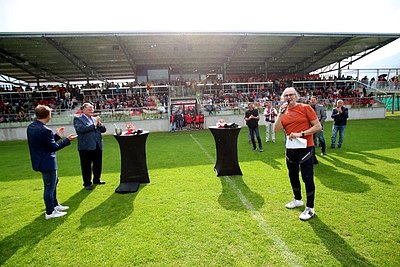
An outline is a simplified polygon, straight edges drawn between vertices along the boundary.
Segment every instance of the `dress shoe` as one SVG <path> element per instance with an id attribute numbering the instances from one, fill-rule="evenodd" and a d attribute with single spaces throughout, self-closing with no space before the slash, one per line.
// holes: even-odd
<path id="1" fill-rule="evenodd" d="M 101 180 L 93 182 L 93 184 L 100 185 L 104 184 L 107 182 Z"/>
<path id="2" fill-rule="evenodd" d="M 91 185 L 87 185 L 89 186 L 85 186 L 85 189 L 88 190 L 92 190 L 93 189 Z"/>

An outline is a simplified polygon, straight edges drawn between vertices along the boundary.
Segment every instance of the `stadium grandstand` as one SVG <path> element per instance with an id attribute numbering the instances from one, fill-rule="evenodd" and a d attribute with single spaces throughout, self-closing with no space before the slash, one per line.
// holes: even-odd
<path id="1" fill-rule="evenodd" d="M 25 128 L 33 118 L 33 108 L 38 104 L 47 104 L 54 110 L 51 125 L 62 125 L 72 130 L 72 120 L 83 102 L 92 102 L 105 123 L 110 124 L 110 134 L 114 124 L 134 121 L 139 127 L 153 131 L 168 131 L 170 117 L 177 113 L 194 117 L 199 114 L 205 115 L 205 126 L 214 125 L 220 116 L 227 116 L 225 120 L 243 124 L 243 114 L 250 102 L 261 109 L 266 101 L 272 101 L 275 105 L 279 104 L 281 91 L 288 86 L 296 87 L 305 103 L 312 96 L 316 96 L 327 105 L 329 111 L 337 98 L 344 99 L 346 106 L 351 108 L 351 119 L 384 118 L 386 109 L 399 110 L 400 68 L 380 69 L 350 69 L 351 64 L 399 38 L 400 34 L 360 34 L 272 33 L 125 33 L 0 33 L 0 140 L 25 139 Z"/>

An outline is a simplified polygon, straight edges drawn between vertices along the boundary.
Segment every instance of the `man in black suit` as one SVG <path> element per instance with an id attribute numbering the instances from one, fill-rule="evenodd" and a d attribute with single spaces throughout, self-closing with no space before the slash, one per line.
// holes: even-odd
<path id="1" fill-rule="evenodd" d="M 102 151 L 103 147 L 102 142 L 102 133 L 106 132 L 106 127 L 103 125 L 99 116 L 94 116 L 94 107 L 89 103 L 84 103 L 81 108 L 83 113 L 75 117 L 73 122 L 75 130 L 78 135 L 78 148 L 83 181 L 83 185 L 87 191 L 92 189 L 92 172 L 93 174 L 93 184 L 105 184 L 105 182 L 100 179 L 102 168 Z"/>
<path id="2" fill-rule="evenodd" d="M 56 187 L 58 183 L 56 152 L 66 146 L 70 145 L 70 141 L 76 138 L 76 135 L 71 134 L 64 139 L 61 138 L 65 129 L 62 127 L 56 130 L 56 135 L 45 125 L 51 120 L 51 110 L 48 106 L 38 105 L 35 109 L 36 120 L 29 125 L 27 129 L 27 137 L 33 170 L 41 172 L 42 174 L 44 185 L 44 195 L 43 195 L 46 208 L 45 219 L 50 219 L 60 217 L 66 215 L 65 211 L 70 207 L 66 206 L 60 205 L 57 199 L 56 192 Z"/>

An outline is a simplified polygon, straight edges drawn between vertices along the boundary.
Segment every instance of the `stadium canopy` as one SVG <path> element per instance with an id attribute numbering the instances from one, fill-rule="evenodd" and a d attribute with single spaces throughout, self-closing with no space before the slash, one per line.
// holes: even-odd
<path id="1" fill-rule="evenodd" d="M 168 74 L 197 74 L 220 73 L 226 75 L 252 75 L 256 74 L 267 75 L 306 74 L 350 58 L 349 64 L 399 38 L 400 34 L 322 33 L 251 33 L 219 32 L 211 33 L 189 32 L 170 32 L 166 33 L 144 32 L 131 33 L 127 32 L 101 33 L 90 32 L 88 33 L 0 33 L 0 75 L 31 83 L 52 82 L 64 83 L 78 81 L 132 79 L 148 70 L 168 70 Z"/>

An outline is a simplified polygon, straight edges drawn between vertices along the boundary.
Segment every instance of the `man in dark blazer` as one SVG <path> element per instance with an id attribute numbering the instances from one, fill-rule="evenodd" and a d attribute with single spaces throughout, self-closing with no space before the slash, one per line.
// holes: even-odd
<path id="1" fill-rule="evenodd" d="M 106 127 L 103 125 L 99 116 L 94 116 L 94 107 L 89 103 L 84 103 L 81 108 L 82 114 L 75 117 L 73 122 L 78 138 L 78 148 L 83 181 L 83 185 L 87 191 L 92 189 L 92 172 L 93 174 L 93 184 L 105 184 L 105 182 L 101 180 L 102 162 L 102 151 L 103 147 L 102 142 L 102 133 L 106 132 Z"/>
<path id="2" fill-rule="evenodd" d="M 76 138 L 76 135 L 70 134 L 64 139 L 60 138 L 64 133 L 64 127 L 57 129 L 55 134 L 45 125 L 51 120 L 51 110 L 48 106 L 38 105 L 35 109 L 36 120 L 29 125 L 27 129 L 27 137 L 33 170 L 41 172 L 42 174 L 44 185 L 44 195 L 43 195 L 46 208 L 45 218 L 50 219 L 60 217 L 66 215 L 65 211 L 70 207 L 66 206 L 60 205 L 57 199 L 56 191 L 56 187 L 58 183 L 56 152 L 66 146 L 70 145 L 70 141 Z"/>

